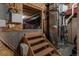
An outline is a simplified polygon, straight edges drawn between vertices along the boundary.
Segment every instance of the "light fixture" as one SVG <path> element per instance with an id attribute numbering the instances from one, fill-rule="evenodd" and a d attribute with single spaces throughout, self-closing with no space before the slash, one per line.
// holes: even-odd
<path id="1" fill-rule="evenodd" d="M 31 17 L 30 15 L 22 15 L 22 19 L 27 19 Z"/>
<path id="2" fill-rule="evenodd" d="M 22 19 L 25 19 L 27 17 L 24 15 L 23 14 Z"/>

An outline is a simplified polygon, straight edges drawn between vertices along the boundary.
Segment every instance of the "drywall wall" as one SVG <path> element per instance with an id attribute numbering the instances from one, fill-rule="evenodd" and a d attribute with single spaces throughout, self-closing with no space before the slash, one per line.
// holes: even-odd
<path id="1" fill-rule="evenodd" d="M 5 19 L 9 19 L 8 8 L 8 6 L 6 4 L 2 3 L 0 3 L 0 19 L 7 20 Z"/>
<path id="2" fill-rule="evenodd" d="M 18 14 L 12 13 L 12 22 L 23 23 L 22 14 Z"/>
<path id="3" fill-rule="evenodd" d="M 6 27 L 6 21 L 5 20 L 1 20 L 0 18 L 0 27 Z"/>

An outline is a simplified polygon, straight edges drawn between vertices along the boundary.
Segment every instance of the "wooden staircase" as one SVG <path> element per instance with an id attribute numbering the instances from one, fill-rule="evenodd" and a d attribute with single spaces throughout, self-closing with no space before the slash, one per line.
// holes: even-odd
<path id="1" fill-rule="evenodd" d="M 60 55 L 60 54 L 52 44 L 48 41 L 43 33 L 39 32 L 28 32 L 30 33 L 26 33 L 23 39 L 23 43 L 24 41 L 27 45 L 28 43 L 29 48 L 29 52 L 28 55 L 35 56 L 56 56 Z"/>

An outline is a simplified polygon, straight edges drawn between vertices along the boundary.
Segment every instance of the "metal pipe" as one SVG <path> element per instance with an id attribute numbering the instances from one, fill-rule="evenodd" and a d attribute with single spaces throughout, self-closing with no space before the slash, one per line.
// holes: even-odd
<path id="1" fill-rule="evenodd" d="M 66 25 L 67 25 L 69 20 L 73 17 L 74 13 L 74 7 L 76 3 L 72 5 L 72 13 L 70 17 L 66 20 Z"/>

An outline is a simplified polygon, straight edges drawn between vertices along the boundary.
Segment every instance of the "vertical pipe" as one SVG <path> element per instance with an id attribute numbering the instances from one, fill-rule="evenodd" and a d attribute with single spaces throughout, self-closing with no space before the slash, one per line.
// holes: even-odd
<path id="1" fill-rule="evenodd" d="M 49 35 L 49 27 L 50 29 L 49 22 L 49 5 L 51 4 L 47 3 L 46 6 L 47 9 L 46 14 L 47 26 L 47 34 L 46 32 L 47 36 L 48 40 L 50 38 Z"/>

